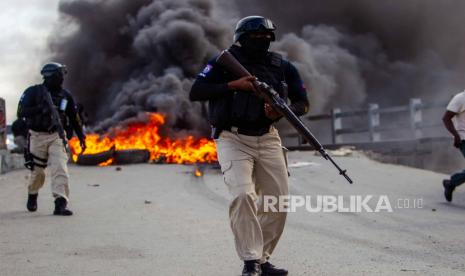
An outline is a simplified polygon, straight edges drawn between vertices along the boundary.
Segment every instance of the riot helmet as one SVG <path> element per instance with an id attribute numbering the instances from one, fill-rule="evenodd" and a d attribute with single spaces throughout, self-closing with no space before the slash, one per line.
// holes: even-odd
<path id="1" fill-rule="evenodd" d="M 62 64 L 54 62 L 50 62 L 50 63 L 45 64 L 42 68 L 40 72 L 44 79 L 52 76 L 56 74 L 60 74 L 63 76 L 67 73 L 66 68 L 66 66 Z"/>
<path id="2" fill-rule="evenodd" d="M 54 62 L 52 62 L 44 65 L 41 70 L 41 74 L 43 77 L 45 86 L 49 89 L 53 91 L 57 91 L 61 90 L 61 87 L 64 81 L 64 76 L 67 72 L 66 70 L 66 66 L 62 64 Z"/>
<path id="3" fill-rule="evenodd" d="M 249 16 L 239 20 L 236 26 L 234 37 L 234 42 L 238 42 L 241 37 L 245 34 L 253 32 L 261 32 L 259 31 L 268 32 L 271 34 L 271 41 L 275 41 L 275 36 L 274 32 L 276 28 L 272 21 L 262 16 Z"/>

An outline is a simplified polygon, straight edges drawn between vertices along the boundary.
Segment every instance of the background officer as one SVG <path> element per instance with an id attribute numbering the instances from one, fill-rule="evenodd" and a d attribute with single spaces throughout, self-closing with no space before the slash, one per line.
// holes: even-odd
<path id="1" fill-rule="evenodd" d="M 66 73 L 66 69 L 64 65 L 57 63 L 49 63 L 44 65 L 41 71 L 44 80 L 43 84 L 32 86 L 26 89 L 19 102 L 18 113 L 18 118 L 25 118 L 27 126 L 29 130 L 29 155 L 32 159 L 31 174 L 28 185 L 28 196 L 27 209 L 32 212 L 37 211 L 37 200 L 39 189 L 44 185 L 45 177 L 45 168 L 48 166 L 51 177 L 51 182 L 52 192 L 55 199 L 55 206 L 54 215 L 59 215 L 68 216 L 74 214 L 67 207 L 69 196 L 69 178 L 67 166 L 68 156 L 64 143 L 59 134 L 59 124 L 63 125 L 71 124 L 81 143 L 81 147 L 85 150 L 85 138 L 80 119 L 76 110 L 75 102 L 70 92 L 62 88 L 64 77 Z M 60 121 L 54 121 L 52 115 L 52 109 L 58 110 Z M 51 97 L 53 106 L 47 103 L 48 93 Z"/>
<path id="2" fill-rule="evenodd" d="M 288 194 L 288 176 L 280 138 L 277 130 L 271 125 L 282 116 L 254 93 L 255 89 L 252 82 L 256 77 L 270 85 L 284 98 L 289 98 L 292 110 L 299 116 L 307 113 L 309 105 L 306 90 L 296 68 L 289 62 L 276 53 L 268 51 L 271 42 L 275 40 L 275 26 L 270 20 L 260 16 L 250 16 L 240 20 L 237 25 L 234 37 L 235 44 L 228 49 L 245 68 L 255 76 L 237 79 L 218 65 L 213 58 L 198 76 L 191 89 L 190 98 L 194 101 L 209 101 L 209 118 L 212 126 L 219 159 L 225 182 L 233 198 L 229 210 L 231 226 L 235 239 L 237 253 L 244 262 L 243 275 L 287 275 L 287 271 L 271 265 L 268 261 L 282 234 L 286 218 L 286 213 L 264 213 L 259 198 L 265 195 L 277 197 Z"/>

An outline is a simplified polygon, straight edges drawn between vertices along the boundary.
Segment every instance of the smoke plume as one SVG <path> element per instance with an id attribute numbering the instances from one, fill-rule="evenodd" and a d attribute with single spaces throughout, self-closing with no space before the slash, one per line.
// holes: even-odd
<path id="1" fill-rule="evenodd" d="M 461 77 L 465 70 L 465 29 L 461 28 L 464 1 L 448 0 L 439 2 L 432 0 L 383 1 L 357 0 L 291 0 L 283 10 L 282 1 L 272 0 L 214 2 L 207 0 L 135 0 L 131 1 L 75 0 L 64 0 L 60 3 L 61 23 L 51 42 L 52 58 L 68 65 L 70 73 L 67 82 L 77 99 L 84 104 L 96 125 L 95 129 L 103 131 L 118 124 L 139 119 L 143 111 L 157 111 L 167 114 L 168 127 L 176 130 L 203 131 L 207 129 L 201 104 L 188 102 L 188 93 L 194 77 L 208 59 L 230 45 L 235 20 L 245 15 L 260 14 L 271 18 L 278 27 L 278 39 L 272 48 L 280 52 L 297 66 L 308 88 L 312 113 L 327 112 L 331 107 L 356 108 L 373 101 L 385 106 L 406 103 L 411 97 L 419 97 L 427 101 L 446 101 L 465 84 Z"/>
<path id="2" fill-rule="evenodd" d="M 67 85 L 73 89 L 77 99 L 84 104 L 95 124 L 94 131 L 100 131 L 141 118 L 140 113 L 147 111 L 167 114 L 167 128 L 178 130 L 205 130 L 207 126 L 199 103 L 191 103 L 187 98 L 193 78 L 206 61 L 229 44 L 231 33 L 231 28 L 213 17 L 213 4 L 207 0 L 172 0 L 102 1 L 61 1 L 59 8 L 62 15 L 61 26 L 52 42 L 51 49 L 55 59 L 67 64 L 70 72 Z"/>
<path id="3" fill-rule="evenodd" d="M 446 101 L 454 94 L 460 92 L 465 84 L 462 76 L 465 71 L 465 29 L 460 27 L 462 21 L 465 2 L 458 0 L 437 1 L 431 0 L 385 1 L 355 0 L 322 0 L 290 1 L 283 10 L 281 0 L 264 0 L 254 1 L 252 6 L 246 0 L 238 0 L 238 6 L 242 13 L 259 13 L 273 19 L 278 27 L 281 38 L 275 49 L 281 51 L 297 64 L 307 84 L 311 89 L 312 109 L 317 112 L 326 111 L 332 107 L 352 107 L 370 102 L 375 102 L 385 106 L 407 103 L 409 98 L 419 97 L 426 101 Z"/>

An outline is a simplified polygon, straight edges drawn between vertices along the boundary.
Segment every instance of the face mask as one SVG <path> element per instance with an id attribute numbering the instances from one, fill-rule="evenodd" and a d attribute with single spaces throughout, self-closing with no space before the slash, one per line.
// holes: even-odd
<path id="1" fill-rule="evenodd" d="M 51 90 L 60 90 L 64 80 L 64 78 L 62 74 L 57 73 L 47 78 L 45 78 L 45 85 Z"/>
<path id="2" fill-rule="evenodd" d="M 271 41 L 267 38 L 248 38 L 241 41 L 241 45 L 247 54 L 253 56 L 261 56 L 266 55 L 270 46 Z"/>

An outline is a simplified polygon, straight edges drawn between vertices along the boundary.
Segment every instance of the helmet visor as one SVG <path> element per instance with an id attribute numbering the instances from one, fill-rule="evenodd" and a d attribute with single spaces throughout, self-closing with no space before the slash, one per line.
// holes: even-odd
<path id="1" fill-rule="evenodd" d="M 66 66 L 62 65 L 58 66 L 51 66 L 47 68 L 42 69 L 41 73 L 44 77 L 48 77 L 52 76 L 56 74 L 66 75 L 67 73 L 67 71 Z"/>
<path id="2" fill-rule="evenodd" d="M 262 30 L 273 31 L 275 30 L 275 27 L 271 20 L 267 19 L 264 19 L 260 20 L 252 20 L 248 22 L 247 22 L 242 26 L 241 31 L 245 31 L 245 32 Z"/>

